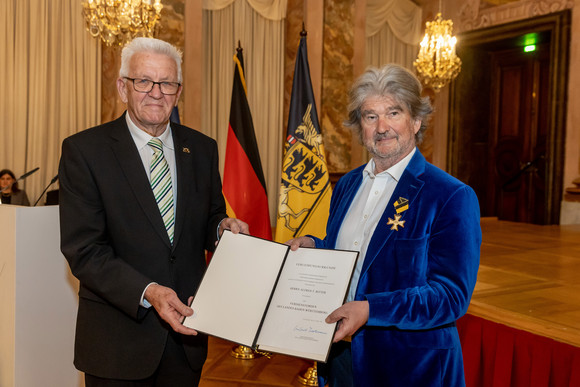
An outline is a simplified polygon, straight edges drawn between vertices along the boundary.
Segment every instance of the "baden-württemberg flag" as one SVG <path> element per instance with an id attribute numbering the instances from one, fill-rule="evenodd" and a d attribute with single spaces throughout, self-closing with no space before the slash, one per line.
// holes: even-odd
<path id="1" fill-rule="evenodd" d="M 267 239 L 272 237 L 265 180 L 260 159 L 251 113 L 248 105 L 242 51 L 239 47 L 237 53 L 234 57 L 235 67 L 225 160 L 223 184 L 223 191 L 226 202 L 228 216 L 238 218 L 248 223 L 252 235 Z"/>
<path id="2" fill-rule="evenodd" d="M 325 229 L 329 211 L 331 188 L 314 97 L 310 78 L 306 42 L 306 36 L 302 36 L 300 42 L 296 60 L 286 138 L 284 144 L 284 151 L 275 240 L 279 242 L 285 242 L 292 238 L 309 234 L 322 238 L 325 236 Z"/>

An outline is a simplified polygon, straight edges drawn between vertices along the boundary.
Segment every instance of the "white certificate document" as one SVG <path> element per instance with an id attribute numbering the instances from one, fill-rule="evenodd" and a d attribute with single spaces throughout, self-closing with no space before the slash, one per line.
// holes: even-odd
<path id="1" fill-rule="evenodd" d="M 288 246 L 241 234 L 236 234 L 226 231 L 221 238 L 191 305 L 194 314 L 184 320 L 184 325 L 199 331 L 254 348 L 254 342 L 287 251 Z"/>
<path id="2" fill-rule="evenodd" d="M 324 321 L 329 314 L 343 304 L 348 288 L 357 253 L 349 251 L 301 248 L 295 251 L 289 251 L 288 255 L 275 290 L 258 339 L 258 347 L 264 351 L 279 352 L 325 362 L 334 334 L 336 323 L 328 324 Z"/>
<path id="3" fill-rule="evenodd" d="M 204 333 L 232 341 L 252 348 L 326 362 L 336 324 L 327 324 L 323 321 L 331 312 L 343 304 L 358 252 L 349 251 L 302 248 L 292 252 L 289 246 L 242 234 L 234 234 L 228 231 L 223 234 L 191 305 L 195 313 L 184 320 L 184 325 Z"/>

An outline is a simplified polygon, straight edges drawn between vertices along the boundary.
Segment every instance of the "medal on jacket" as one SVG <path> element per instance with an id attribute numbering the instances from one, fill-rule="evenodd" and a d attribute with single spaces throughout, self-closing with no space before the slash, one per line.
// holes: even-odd
<path id="1" fill-rule="evenodd" d="M 388 222 L 387 225 L 391 225 L 391 230 L 399 231 L 398 228 L 399 226 L 403 228 L 404 228 L 404 224 L 405 222 L 404 220 L 400 220 L 401 216 L 402 215 L 395 214 L 394 217 L 395 219 L 388 218 Z"/>
<path id="2" fill-rule="evenodd" d="M 395 200 L 394 206 L 397 214 L 399 214 L 403 212 L 409 208 L 409 200 L 405 198 L 399 197 L 399 198 L 396 202 Z"/>
<path id="3" fill-rule="evenodd" d="M 398 231 L 398 227 L 404 228 L 405 220 L 400 220 L 402 216 L 400 214 L 405 211 L 409 208 L 409 201 L 405 198 L 400 197 L 396 202 L 395 200 L 394 206 L 396 213 L 394 216 L 394 219 L 388 218 L 388 222 L 387 225 L 391 225 L 391 230 Z"/>

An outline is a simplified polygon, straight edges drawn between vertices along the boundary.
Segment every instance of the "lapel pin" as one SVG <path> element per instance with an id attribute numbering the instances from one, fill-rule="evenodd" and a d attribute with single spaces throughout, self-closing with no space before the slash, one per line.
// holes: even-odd
<path id="1" fill-rule="evenodd" d="M 388 222 L 387 225 L 391 225 L 391 230 L 399 231 L 398 228 L 399 226 L 404 229 L 404 225 L 405 221 L 403 220 L 399 220 L 401 219 L 401 215 L 395 214 L 394 217 L 395 219 L 388 218 Z"/>
<path id="2" fill-rule="evenodd" d="M 184 153 L 188 153 L 188 154 L 190 153 L 190 149 L 187 147 L 183 147 L 182 150 Z"/>
<path id="3" fill-rule="evenodd" d="M 397 214 L 399 214 L 405 211 L 409 208 L 409 200 L 405 198 L 399 197 L 399 198 L 396 202 L 395 200 L 394 206 Z"/>

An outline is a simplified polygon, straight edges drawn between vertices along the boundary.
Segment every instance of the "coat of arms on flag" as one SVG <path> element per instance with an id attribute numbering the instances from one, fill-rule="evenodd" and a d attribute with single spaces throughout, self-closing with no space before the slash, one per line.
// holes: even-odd
<path id="1" fill-rule="evenodd" d="M 295 136 L 290 136 L 290 141 L 285 142 L 285 155 L 282 168 L 282 188 L 280 193 L 279 210 L 279 217 L 284 218 L 284 226 L 291 231 L 296 232 L 307 216 L 301 216 L 317 205 L 317 199 L 329 186 L 329 176 L 327 171 L 321 135 L 313 125 L 311 117 L 312 105 L 309 104 L 303 117 L 302 122 L 295 131 Z M 289 203 L 295 203 L 302 208 L 291 208 Z M 300 200 L 290 200 L 290 198 L 300 194 Z M 308 195 L 313 196 L 308 199 Z"/>

